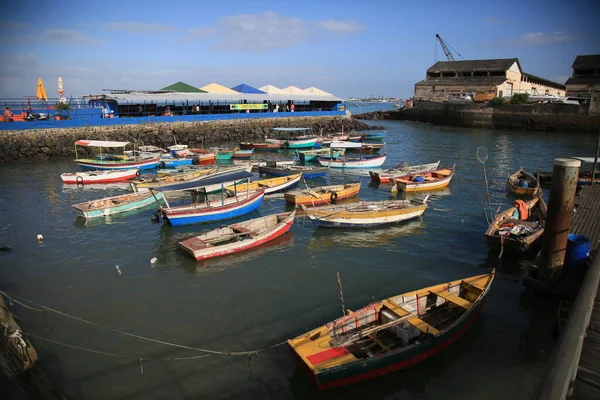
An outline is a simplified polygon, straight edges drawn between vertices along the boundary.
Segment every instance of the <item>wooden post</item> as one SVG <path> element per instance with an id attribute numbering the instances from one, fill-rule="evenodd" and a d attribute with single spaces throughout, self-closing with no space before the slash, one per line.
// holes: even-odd
<path id="1" fill-rule="evenodd" d="M 598 165 L 598 159 L 600 156 L 600 132 L 599 130 L 598 138 L 598 142 L 592 170 L 591 183 L 592 185 L 595 184 L 596 173 L 596 169 Z"/>
<path id="2" fill-rule="evenodd" d="M 567 241 L 575 200 L 577 183 L 581 161 L 567 158 L 555 158 L 553 168 L 552 187 L 550 192 L 550 196 L 543 238 L 541 257 L 540 274 L 539 279 L 549 281 L 556 275 L 556 271 L 562 267 L 564 263 Z"/>

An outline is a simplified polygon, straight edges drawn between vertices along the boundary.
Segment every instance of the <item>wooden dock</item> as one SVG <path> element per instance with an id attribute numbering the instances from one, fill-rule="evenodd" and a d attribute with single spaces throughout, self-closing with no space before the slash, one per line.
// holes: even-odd
<path id="1" fill-rule="evenodd" d="M 597 253 L 600 247 L 600 185 L 597 184 L 583 187 L 582 191 L 576 202 L 576 210 L 572 218 L 570 232 L 580 234 L 590 239 L 590 253 L 592 257 Z"/>
<path id="2" fill-rule="evenodd" d="M 590 239 L 590 256 L 592 260 L 572 307 L 565 328 L 556 346 L 547 372 L 535 397 L 540 400 L 562 400 L 566 399 L 589 400 L 595 400 L 600 399 L 600 258 L 600 185 L 585 186 L 575 202 L 576 210 L 571 220 L 570 232 L 580 234 Z"/>
<path id="3" fill-rule="evenodd" d="M 600 283 L 596 288 L 596 292 L 594 297 L 593 308 L 583 343 L 579 364 L 577 370 L 571 398 L 585 400 L 600 399 Z M 578 206 L 572 220 L 571 227 L 571 232 L 583 235 L 590 239 L 590 256 L 595 258 L 598 265 L 598 251 L 600 247 L 600 185 L 584 187 L 577 202 Z"/>

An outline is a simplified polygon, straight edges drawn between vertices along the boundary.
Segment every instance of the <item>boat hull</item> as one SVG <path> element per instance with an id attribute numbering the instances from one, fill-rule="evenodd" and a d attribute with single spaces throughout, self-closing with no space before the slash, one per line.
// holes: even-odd
<path id="1" fill-rule="evenodd" d="M 284 195 L 286 202 L 297 205 L 316 205 L 331 204 L 338 200 L 346 199 L 358 195 L 361 186 L 360 183 L 354 184 L 324 187 L 326 189 L 320 188 L 327 191 L 323 193 L 320 193 L 311 189 L 312 195 L 306 191 L 286 192 Z"/>
<path id="2" fill-rule="evenodd" d="M 219 201 L 215 201 L 215 206 L 202 204 L 198 206 L 186 206 L 171 208 L 161 208 L 160 210 L 164 219 L 168 221 L 172 226 L 178 226 L 217 221 L 235 218 L 251 212 L 257 209 L 260 205 L 264 196 L 264 191 L 260 191 L 248 198 L 241 201 L 236 200 L 228 202 L 226 199 L 225 205 L 221 205 Z"/>
<path id="3" fill-rule="evenodd" d="M 250 159 L 253 154 L 253 150 L 252 149 L 250 150 L 239 150 L 235 151 L 232 157 L 234 159 Z"/>
<path id="4" fill-rule="evenodd" d="M 193 160 L 190 158 L 181 158 L 165 159 L 163 158 L 159 163 L 159 168 L 176 168 L 182 166 L 188 166 L 193 164 Z"/>
<path id="5" fill-rule="evenodd" d="M 374 182 L 385 183 L 391 183 L 394 178 L 398 178 L 406 175 L 412 173 L 416 173 L 433 171 L 439 167 L 440 161 L 434 163 L 419 165 L 411 167 L 392 169 L 380 171 L 369 171 L 369 175 Z"/>
<path id="6" fill-rule="evenodd" d="M 240 143 L 240 148 L 246 150 L 267 151 L 279 150 L 281 147 L 281 143 Z"/>
<path id="7" fill-rule="evenodd" d="M 137 194 L 130 194 L 103 199 L 96 200 L 81 204 L 73 205 L 73 207 L 77 214 L 82 217 L 88 219 L 103 217 L 127 212 L 142 209 L 153 205 L 157 205 L 157 201 L 164 204 L 164 195 L 161 193 L 157 193 L 153 197 L 151 193 L 141 193 Z M 117 205 L 103 207 L 90 210 L 85 210 L 82 204 L 90 204 L 110 200 L 117 200 L 126 196 L 139 197 L 139 200 L 131 201 Z"/>
<path id="8" fill-rule="evenodd" d="M 139 170 L 137 169 L 118 170 L 114 171 L 108 171 L 95 175 L 94 172 L 85 173 L 69 173 L 61 174 L 61 178 L 64 184 L 77 184 L 82 185 L 111 183 L 118 182 L 122 182 L 136 177 Z"/>
<path id="9" fill-rule="evenodd" d="M 284 168 L 270 167 L 259 167 L 258 170 L 260 174 L 264 174 L 272 176 L 284 176 L 293 175 L 301 172 L 303 178 L 308 179 L 312 179 L 320 177 L 325 177 L 329 171 L 327 167 L 294 168 L 288 169 Z"/>
<path id="10" fill-rule="evenodd" d="M 369 359 L 361 359 L 351 364 L 338 369 L 333 368 L 319 373 L 314 373 L 308 369 L 303 361 L 299 359 L 299 364 L 307 371 L 319 390 L 324 390 L 373 378 L 397 371 L 411 366 L 428 359 L 440 352 L 455 342 L 473 325 L 480 313 L 484 304 L 484 299 L 476 304 L 450 329 L 444 333 L 420 344 L 387 356 L 382 356 Z M 293 353 L 298 357 L 292 348 Z"/>
<path id="11" fill-rule="evenodd" d="M 151 159 L 135 161 L 108 161 L 86 160 L 78 159 L 80 160 L 75 160 L 76 162 L 81 168 L 89 170 L 124 170 L 128 169 L 137 168 L 141 170 L 152 169 L 157 167 L 160 160 L 160 158 L 153 158 Z"/>
<path id="12" fill-rule="evenodd" d="M 295 212 L 292 212 L 288 218 L 259 236 L 248 240 L 239 241 L 229 246 L 218 246 L 195 250 L 185 243 L 196 238 L 192 238 L 179 243 L 181 247 L 198 261 L 214 258 L 245 251 L 255 248 L 273 240 L 281 236 L 290 230 L 294 222 Z"/>
<path id="13" fill-rule="evenodd" d="M 250 184 L 242 183 L 239 185 L 226 187 L 226 189 L 232 191 L 237 190 L 237 192 L 243 192 L 247 190 L 257 190 L 264 187 L 265 194 L 269 194 L 278 192 L 286 190 L 298 184 L 303 175 L 297 173 L 297 177 L 288 176 L 291 178 L 280 177 L 271 179 L 261 180 L 248 183 Z"/>
<path id="14" fill-rule="evenodd" d="M 428 205 L 425 204 L 397 212 L 380 213 L 373 212 L 369 213 L 355 213 L 356 215 L 350 212 L 341 212 L 329 217 L 325 217 L 323 212 L 307 212 L 307 214 L 315 226 L 331 228 L 360 228 L 392 224 L 417 218 L 423 215 Z"/>
<path id="15" fill-rule="evenodd" d="M 335 159 L 322 157 L 319 157 L 318 160 L 321 166 L 325 167 L 336 168 L 376 168 L 381 166 L 385 161 L 387 157 L 386 155 L 381 155 L 383 156 L 367 157 L 358 159 L 346 158 L 343 157 Z"/>

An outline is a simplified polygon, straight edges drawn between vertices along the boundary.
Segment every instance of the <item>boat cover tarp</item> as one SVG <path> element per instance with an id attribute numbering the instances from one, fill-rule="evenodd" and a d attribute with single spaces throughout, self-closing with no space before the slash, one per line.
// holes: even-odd
<path id="1" fill-rule="evenodd" d="M 236 86 L 231 88 L 233 90 L 240 93 L 259 94 L 266 94 L 266 92 L 253 87 L 242 83 L 242 84 Z"/>
<path id="2" fill-rule="evenodd" d="M 169 191 L 192 190 L 206 186 L 222 183 L 227 183 L 232 181 L 236 181 L 252 177 L 252 173 L 251 173 L 244 170 L 232 172 L 224 173 L 208 177 L 203 179 L 160 187 L 155 187 L 149 189 L 159 191 Z"/>
<path id="3" fill-rule="evenodd" d="M 108 147 L 112 148 L 125 147 L 133 143 L 129 142 L 109 141 L 91 140 L 79 140 L 75 142 L 75 145 L 91 147 Z"/>
<path id="4" fill-rule="evenodd" d="M 200 89 L 209 93 L 224 94 L 239 94 L 239 92 L 237 92 L 222 85 L 216 83 L 212 83 L 207 85 L 200 88 Z"/>

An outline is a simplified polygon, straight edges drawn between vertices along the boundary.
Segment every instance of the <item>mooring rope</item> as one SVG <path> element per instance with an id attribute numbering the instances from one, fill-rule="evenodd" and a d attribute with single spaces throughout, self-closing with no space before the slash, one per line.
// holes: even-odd
<path id="1" fill-rule="evenodd" d="M 23 301 L 31 304 L 41 309 L 35 309 L 24 305 L 26 307 L 36 311 L 48 311 L 89 325 L 138 339 L 173 347 L 196 351 L 206 353 L 213 355 L 236 356 L 242 356 L 257 355 L 257 354 L 283 345 L 287 343 L 287 340 L 260 349 L 248 351 L 219 351 L 215 350 L 192 347 L 164 341 L 143 336 L 102 325 L 49 307 L 41 305 L 29 300 L 18 298 Z M 18 304 L 22 305 L 24 304 L 16 300 L 15 296 L 8 295 L 5 291 L 0 290 L 0 294 L 1 294 Z"/>

